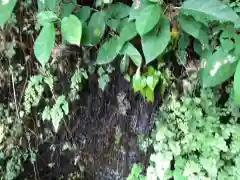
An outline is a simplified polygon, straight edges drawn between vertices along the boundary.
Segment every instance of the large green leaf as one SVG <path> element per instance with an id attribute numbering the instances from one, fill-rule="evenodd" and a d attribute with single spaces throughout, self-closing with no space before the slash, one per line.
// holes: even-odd
<path id="1" fill-rule="evenodd" d="M 50 9 L 48 10 L 52 10 L 50 11 L 57 13 L 58 9 L 57 6 L 60 2 L 60 0 L 45 0 L 46 7 Z"/>
<path id="2" fill-rule="evenodd" d="M 69 17 L 64 17 L 61 22 L 61 30 L 64 41 L 65 40 L 72 44 L 74 44 L 80 46 L 80 44 L 82 33 L 82 25 L 79 19 L 74 15 L 70 15 Z"/>
<path id="3" fill-rule="evenodd" d="M 55 32 L 54 25 L 49 23 L 50 24 L 45 24 L 45 25 L 42 29 L 39 35 L 34 43 L 34 53 L 37 59 L 43 67 L 45 66 L 48 61 L 51 54 L 52 50 L 54 46 L 55 38 Z"/>
<path id="4" fill-rule="evenodd" d="M 191 15 L 196 19 L 204 22 L 205 21 L 217 20 L 221 22 L 231 22 L 236 23 L 239 18 L 239 17 L 230 7 L 223 3 L 218 0 L 188 0 L 184 2 L 181 7 L 181 12 L 182 12 L 187 15 Z"/>
<path id="5" fill-rule="evenodd" d="M 180 22 L 181 27 L 184 31 L 200 41 L 202 45 L 203 49 L 207 48 L 209 47 L 208 38 L 208 31 L 205 26 L 198 22 L 194 19 L 190 17 L 184 16 L 186 15 L 181 14 L 179 20 L 179 24 Z"/>
<path id="6" fill-rule="evenodd" d="M 234 98 L 236 103 L 240 104 L 240 61 L 238 61 L 238 63 L 234 77 Z"/>
<path id="7" fill-rule="evenodd" d="M 158 5 L 150 5 L 146 7 L 140 12 L 139 16 L 137 16 L 136 21 L 136 27 L 137 31 L 141 36 L 147 33 L 153 29 L 156 25 L 158 22 L 160 18 L 161 14 L 160 6 Z"/>
<path id="8" fill-rule="evenodd" d="M 170 40 L 170 24 L 168 18 L 165 16 L 163 16 L 160 21 L 161 23 L 160 32 L 158 33 L 154 32 L 156 31 L 151 31 L 151 32 L 143 36 L 141 41 L 142 47 L 146 61 L 146 64 L 150 63 L 152 61 L 158 57 L 164 51 L 168 44 Z"/>
<path id="9" fill-rule="evenodd" d="M 228 27 L 221 33 L 220 38 L 220 43 L 223 50 L 227 53 L 234 49 L 235 46 L 234 41 L 236 42 L 235 38 L 236 36 L 236 30 L 232 27 Z"/>
<path id="10" fill-rule="evenodd" d="M 79 18 L 79 20 L 82 22 L 87 21 L 91 14 L 92 10 L 93 9 L 88 6 L 82 6 L 84 7 L 80 7 L 82 8 L 74 14 Z"/>
<path id="11" fill-rule="evenodd" d="M 53 22 L 57 20 L 57 15 L 51 11 L 40 11 L 37 15 L 37 19 L 39 24 L 43 26 L 47 23 L 49 23 Z"/>
<path id="12" fill-rule="evenodd" d="M 88 25 L 90 30 L 90 34 L 91 44 L 94 45 L 98 44 L 99 43 L 101 39 L 104 34 L 106 25 L 106 20 L 105 22 L 106 17 L 106 13 L 102 11 L 98 11 L 100 12 L 96 12 L 92 15 Z"/>
<path id="13" fill-rule="evenodd" d="M 0 25 L 4 25 L 7 20 L 8 20 L 11 15 L 14 8 L 16 4 L 17 0 L 13 0 L 3 1 L 4 0 L 0 1 Z"/>
<path id="14" fill-rule="evenodd" d="M 65 17 L 67 17 L 71 14 L 72 14 L 73 11 L 76 7 L 77 2 L 76 0 L 72 0 L 69 2 L 65 3 L 61 3 L 60 7 L 61 9 L 61 19 Z"/>
<path id="15" fill-rule="evenodd" d="M 151 5 L 151 3 L 147 0 L 137 0 L 139 1 L 134 1 L 134 3 L 133 3 L 131 8 L 130 11 L 129 17 L 129 21 L 134 20 L 138 17 L 140 13 L 146 6 Z"/>
<path id="16" fill-rule="evenodd" d="M 120 51 L 123 45 L 123 41 L 118 37 L 117 36 L 112 38 L 108 41 L 107 41 L 100 47 L 97 58 L 97 64 L 101 64 L 100 65 L 109 63 L 113 61 Z"/>
<path id="17" fill-rule="evenodd" d="M 200 79 L 200 83 L 201 83 L 203 87 L 212 87 L 218 85 L 222 83 L 231 77 L 234 73 L 236 69 L 237 63 L 237 59 L 236 57 L 224 52 L 223 48 L 218 48 L 217 51 L 212 54 L 211 52 L 207 52 L 202 55 L 201 60 Z"/>
<path id="18" fill-rule="evenodd" d="M 128 16 L 130 11 L 130 7 L 127 5 L 120 2 L 116 2 L 118 3 L 111 4 L 108 8 L 109 12 L 111 17 L 115 19 L 120 19 L 124 18 Z"/>
<path id="19" fill-rule="evenodd" d="M 128 41 L 134 38 L 137 34 L 135 23 L 133 21 L 129 21 L 131 22 L 126 23 L 124 27 L 120 30 L 120 36 L 122 40 L 127 41 Z"/>
<path id="20" fill-rule="evenodd" d="M 132 44 L 128 42 L 129 43 L 127 43 L 123 46 L 121 50 L 121 54 L 126 55 L 124 56 L 129 56 L 137 67 L 141 67 L 142 61 L 142 57 L 140 53 L 138 51 Z"/>

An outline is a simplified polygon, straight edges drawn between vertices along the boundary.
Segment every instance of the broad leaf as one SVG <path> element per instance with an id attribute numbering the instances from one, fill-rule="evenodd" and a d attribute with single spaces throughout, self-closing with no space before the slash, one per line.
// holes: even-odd
<path id="1" fill-rule="evenodd" d="M 217 20 L 221 22 L 231 22 L 235 23 L 239 18 L 239 16 L 228 6 L 218 0 L 188 0 L 184 2 L 181 7 L 181 12 L 185 13 L 184 14 L 193 16 L 196 20 L 203 21 L 201 22 L 208 21 Z"/>
<path id="2" fill-rule="evenodd" d="M 121 39 L 125 41 L 128 41 L 134 38 L 137 34 L 135 23 L 133 21 L 129 21 L 131 22 L 126 23 L 124 27 L 121 29 L 120 34 Z"/>
<path id="3" fill-rule="evenodd" d="M 209 46 L 208 39 L 208 31 L 205 26 L 198 22 L 194 19 L 190 17 L 185 16 L 182 14 L 181 13 L 179 20 L 179 24 L 180 22 L 181 27 L 184 31 L 200 41 L 203 47 L 202 49 L 203 49 L 207 48 L 207 50 Z"/>
<path id="4" fill-rule="evenodd" d="M 52 10 L 50 11 L 57 13 L 58 9 L 57 6 L 60 2 L 60 0 L 45 0 L 46 7 L 50 9 L 48 10 Z"/>
<path id="5" fill-rule="evenodd" d="M 240 62 L 239 60 L 237 66 L 236 71 L 234 77 L 234 99 L 237 104 L 240 104 Z"/>
<path id="6" fill-rule="evenodd" d="M 124 18 L 128 16 L 130 11 L 130 7 L 127 5 L 120 2 L 116 3 L 110 5 L 108 11 L 109 9 L 110 16 L 114 19 L 120 19 Z"/>
<path id="7" fill-rule="evenodd" d="M 38 13 L 37 16 L 38 23 L 43 26 L 47 23 L 49 23 L 53 22 L 57 20 L 57 15 L 51 11 L 42 11 Z"/>
<path id="8" fill-rule="evenodd" d="M 227 53 L 234 49 L 235 45 L 234 43 L 236 35 L 236 30 L 233 28 L 231 27 L 226 29 L 221 33 L 220 38 L 220 43 L 223 50 Z"/>
<path id="9" fill-rule="evenodd" d="M 170 25 L 167 17 L 165 16 L 163 16 L 160 21 L 161 22 L 160 31 L 158 34 L 154 31 L 152 31 L 149 33 L 143 36 L 141 41 L 142 47 L 146 61 L 146 64 L 150 63 L 152 61 L 157 58 L 160 54 L 162 54 L 165 49 L 167 46 L 170 40 Z"/>
<path id="10" fill-rule="evenodd" d="M 237 64 L 237 60 L 236 57 L 231 55 L 224 52 L 222 48 L 218 48 L 217 51 L 212 54 L 211 52 L 207 52 L 202 55 L 201 60 L 200 81 L 203 87 L 212 87 L 218 85 L 222 83 L 231 77 L 234 73 L 236 69 Z"/>
<path id="11" fill-rule="evenodd" d="M 104 34 L 106 25 L 105 21 L 106 15 L 106 13 L 102 11 L 98 12 L 96 12 L 92 15 L 88 25 L 90 30 L 90 34 L 91 44 L 94 45 L 98 44 L 99 43 L 101 39 Z"/>
<path id="12" fill-rule="evenodd" d="M 11 15 L 14 8 L 16 4 L 17 0 L 12 0 L 4 1 L 2 0 L 0 3 L 0 25 L 4 25 L 7 20 L 8 20 Z"/>
<path id="13" fill-rule="evenodd" d="M 117 37 L 118 36 L 114 37 L 108 41 L 107 41 L 100 47 L 97 58 L 97 64 L 101 65 L 103 64 L 107 64 L 113 61 L 120 51 L 123 45 L 123 43 L 120 39 L 121 38 Z"/>
<path id="14" fill-rule="evenodd" d="M 235 46 L 235 54 L 236 56 L 240 56 L 240 45 L 239 47 L 240 43 L 240 34 L 237 34 L 235 38 L 235 44 L 237 44 L 237 46 Z"/>
<path id="15" fill-rule="evenodd" d="M 91 14 L 92 10 L 93 9 L 88 6 L 82 6 L 84 7 L 80 7 L 82 8 L 74 14 L 79 18 L 79 20 L 82 22 L 87 21 Z"/>
<path id="16" fill-rule="evenodd" d="M 137 67 L 141 67 L 142 61 L 142 57 L 140 53 L 138 51 L 132 44 L 128 42 L 128 43 L 125 44 L 121 50 L 121 54 L 129 56 L 134 63 Z"/>
<path id="17" fill-rule="evenodd" d="M 139 16 L 141 11 L 146 7 L 149 5 L 151 5 L 151 3 L 147 0 L 137 0 L 139 1 L 134 1 L 134 3 L 132 5 L 129 16 L 129 21 L 134 20 Z"/>
<path id="18" fill-rule="evenodd" d="M 64 17 L 61 22 L 61 30 L 64 41 L 65 40 L 72 44 L 74 44 L 80 46 L 80 44 L 82 33 L 82 25 L 79 19 L 74 15 L 70 15 L 69 17 Z"/>
<path id="19" fill-rule="evenodd" d="M 120 20 L 116 19 L 108 19 L 106 23 L 110 28 L 111 30 L 116 31 L 117 31 L 118 28 L 120 23 Z"/>
<path id="20" fill-rule="evenodd" d="M 61 19 L 65 17 L 67 17 L 72 14 L 73 11 L 76 7 L 77 1 L 75 0 L 70 0 L 72 1 L 67 3 L 63 3 L 60 5 L 61 11 Z"/>
<path id="21" fill-rule="evenodd" d="M 86 22 L 85 21 L 82 25 L 82 33 L 81 44 L 85 46 L 92 46 L 90 38 L 90 29 Z"/>
<path id="22" fill-rule="evenodd" d="M 138 73 L 137 73 L 133 76 L 132 81 L 132 83 L 134 91 L 135 92 L 136 92 L 140 91 L 144 89 L 146 85 L 146 78 L 143 76 L 138 75 Z"/>
<path id="23" fill-rule="evenodd" d="M 155 88 L 158 83 L 159 79 L 157 76 L 147 76 L 147 77 L 146 81 L 148 86 L 151 90 L 152 91 L 154 91 Z"/>
<path id="24" fill-rule="evenodd" d="M 136 21 L 136 27 L 137 31 L 141 36 L 147 33 L 153 29 L 155 27 L 159 20 L 161 15 L 161 11 L 159 5 L 150 5 L 146 7 L 140 12 L 139 16 L 137 16 Z"/>
<path id="25" fill-rule="evenodd" d="M 55 32 L 54 25 L 49 23 L 50 24 L 46 24 L 42 29 L 38 37 L 37 38 L 34 43 L 34 53 L 37 59 L 43 67 L 47 64 L 48 61 L 51 54 L 52 50 L 54 46 L 55 38 Z"/>

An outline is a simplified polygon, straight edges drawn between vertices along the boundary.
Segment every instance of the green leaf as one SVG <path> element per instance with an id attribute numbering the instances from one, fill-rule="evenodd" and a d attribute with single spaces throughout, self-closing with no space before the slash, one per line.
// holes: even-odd
<path id="1" fill-rule="evenodd" d="M 132 83 L 134 91 L 137 92 L 143 90 L 146 86 L 146 78 L 144 76 L 140 76 L 138 73 L 138 72 L 133 76 L 132 81 Z"/>
<path id="2" fill-rule="evenodd" d="M 132 5 L 129 16 L 129 21 L 134 20 L 139 16 L 141 11 L 146 7 L 152 4 L 147 0 L 140 0 L 138 1 L 134 1 L 134 3 Z"/>
<path id="3" fill-rule="evenodd" d="M 237 44 L 237 46 L 235 46 L 235 54 L 236 56 L 240 56 L 240 45 L 239 47 L 240 43 L 240 34 L 237 34 L 235 38 L 235 44 Z"/>
<path id="4" fill-rule="evenodd" d="M 203 49 L 207 48 L 207 49 L 209 48 L 208 37 L 208 31 L 205 26 L 198 22 L 194 19 L 190 17 L 184 16 L 186 15 L 181 14 L 179 20 L 179 24 L 180 22 L 181 27 L 184 31 L 200 41 L 203 47 Z"/>
<path id="5" fill-rule="evenodd" d="M 102 64 L 107 64 L 113 61 L 120 51 L 123 45 L 123 43 L 120 39 L 120 38 L 116 36 L 107 41 L 100 47 L 99 52 L 97 58 L 97 64 L 101 65 Z"/>
<path id="6" fill-rule="evenodd" d="M 139 16 L 137 16 L 136 21 L 136 28 L 138 33 L 142 36 L 150 31 L 155 27 L 158 22 L 160 18 L 161 14 L 160 6 L 158 5 L 150 5 L 146 7 L 140 12 Z"/>
<path id="7" fill-rule="evenodd" d="M 145 90 L 143 90 L 145 94 L 144 95 L 147 101 L 153 103 L 154 101 L 154 91 L 153 91 L 147 86 L 147 87 L 143 89 Z"/>
<path id="8" fill-rule="evenodd" d="M 57 6 L 60 2 L 60 0 L 45 0 L 46 7 L 48 8 L 53 12 L 57 13 L 58 9 Z"/>
<path id="9" fill-rule="evenodd" d="M 61 19 L 64 19 L 62 18 L 67 17 L 72 14 L 73 10 L 76 8 L 76 4 L 77 4 L 76 0 L 71 0 L 71 2 L 67 3 L 63 3 L 60 5 L 61 11 Z"/>
<path id="10" fill-rule="evenodd" d="M 108 74 L 104 74 L 102 75 L 98 78 L 99 89 L 100 88 L 103 92 L 106 86 L 110 81 L 110 78 Z"/>
<path id="11" fill-rule="evenodd" d="M 204 53 L 202 57 L 201 56 L 202 62 L 201 61 L 200 79 L 200 83 L 201 83 L 203 87 L 212 87 L 218 85 L 222 83 L 231 77 L 234 73 L 236 69 L 237 64 L 237 60 L 235 56 L 233 56 L 230 54 L 225 53 L 222 48 L 218 48 L 217 51 L 212 54 L 211 52 Z"/>
<path id="12" fill-rule="evenodd" d="M 92 46 L 90 36 L 90 27 L 85 23 L 87 22 L 83 22 L 82 27 L 82 33 L 81 44 L 85 46 Z"/>
<path id="13" fill-rule="evenodd" d="M 134 38 L 137 34 L 137 32 L 135 24 L 132 20 L 131 22 L 126 23 L 122 29 L 120 31 L 120 36 L 123 41 L 125 41 L 125 42 L 130 40 Z"/>
<path id="14" fill-rule="evenodd" d="M 120 63 L 120 69 L 121 73 L 123 73 L 127 72 L 127 71 L 129 64 L 129 57 L 126 55 L 124 55 Z"/>
<path id="15" fill-rule="evenodd" d="M 234 43 L 236 35 L 236 31 L 233 26 L 226 26 L 226 29 L 225 27 L 223 31 L 220 35 L 220 43 L 223 50 L 227 53 L 234 49 L 235 45 Z"/>
<path id="16" fill-rule="evenodd" d="M 108 19 L 106 23 L 111 29 L 111 30 L 116 31 L 117 31 L 118 28 L 120 23 L 120 20 L 116 19 Z"/>
<path id="17" fill-rule="evenodd" d="M 150 91 L 154 91 L 155 88 L 159 81 L 159 78 L 156 76 L 147 76 L 146 80 L 148 87 L 152 90 Z"/>
<path id="18" fill-rule="evenodd" d="M 64 17 L 61 22 L 61 30 L 64 41 L 65 40 L 72 44 L 74 44 L 80 46 L 80 44 L 82 33 L 82 25 L 79 19 L 74 15 L 70 15 L 69 17 Z"/>
<path id="19" fill-rule="evenodd" d="M 170 40 L 170 25 L 167 17 L 165 16 L 163 16 L 160 21 L 161 23 L 161 25 L 160 32 L 157 34 L 153 31 L 143 36 L 141 42 L 144 54 L 146 60 L 146 64 L 150 63 L 152 61 L 157 58 L 160 54 L 162 54 L 165 49 L 167 46 Z"/>
<path id="20" fill-rule="evenodd" d="M 54 25 L 52 24 L 46 24 L 42 29 L 39 35 L 35 41 L 34 44 L 34 53 L 37 59 L 41 64 L 44 67 L 48 61 L 51 54 L 52 50 L 54 46 L 55 38 L 55 32 Z"/>
<path id="21" fill-rule="evenodd" d="M 112 4 L 108 7 L 108 8 L 110 16 L 114 19 L 122 19 L 128 16 L 130 11 L 130 7 L 127 5 L 120 2 Z"/>
<path id="22" fill-rule="evenodd" d="M 96 12 L 92 15 L 88 25 L 90 30 L 90 34 L 91 44 L 94 45 L 98 44 L 103 36 L 105 31 L 106 23 L 105 24 L 106 13 L 102 11 L 98 11 L 100 12 Z"/>
<path id="23" fill-rule="evenodd" d="M 88 6 L 82 6 L 80 10 L 75 13 L 75 14 L 79 19 L 82 23 L 83 22 L 87 21 L 91 14 L 92 10 L 93 9 Z"/>
<path id="24" fill-rule="evenodd" d="M 49 23 L 53 22 L 57 20 L 57 15 L 51 11 L 42 11 L 38 13 L 37 16 L 38 23 L 43 26 L 47 23 Z"/>
<path id="25" fill-rule="evenodd" d="M 129 56 L 137 67 L 141 67 L 142 61 L 142 57 L 140 53 L 138 51 L 132 44 L 128 42 L 128 43 L 125 44 L 122 48 L 120 53 L 126 56 L 126 55 Z"/>
<path id="26" fill-rule="evenodd" d="M 10 17 L 16 4 L 17 0 L 12 0 L 4 1 L 2 0 L 0 3 L 0 25 L 4 25 L 5 23 Z"/>
<path id="27" fill-rule="evenodd" d="M 237 104 L 240 104 L 240 61 L 238 61 L 238 62 L 235 74 L 234 75 L 234 99 Z"/>
<path id="28" fill-rule="evenodd" d="M 185 13 L 184 14 L 193 16 L 195 19 L 203 22 L 207 20 L 208 21 L 217 20 L 221 22 L 231 22 L 235 23 L 239 18 L 239 16 L 228 6 L 221 2 L 217 0 L 207 0 L 209 1 L 203 0 L 188 0 L 184 2 L 181 7 L 181 12 Z"/>

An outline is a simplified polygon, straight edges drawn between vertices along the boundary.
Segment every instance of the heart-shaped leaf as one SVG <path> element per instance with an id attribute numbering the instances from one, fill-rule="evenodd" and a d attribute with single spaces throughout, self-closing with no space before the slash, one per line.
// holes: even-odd
<path id="1" fill-rule="evenodd" d="M 164 51 L 168 44 L 170 40 L 170 25 L 167 17 L 165 16 L 163 16 L 160 21 L 161 23 L 160 32 L 157 34 L 153 31 L 143 36 L 141 42 L 144 54 L 146 60 L 146 64 L 150 63 L 152 61 L 158 57 Z"/>
<path id="2" fill-rule="evenodd" d="M 222 48 L 218 48 L 217 51 L 212 54 L 211 52 L 204 52 L 201 58 L 202 60 L 201 64 L 200 77 L 200 83 L 201 83 L 203 87 L 213 87 L 222 83 L 231 77 L 234 73 L 236 69 L 237 63 L 237 59 L 236 57 L 224 52 Z"/>
<path id="3" fill-rule="evenodd" d="M 71 16 L 65 17 L 63 18 L 61 22 L 61 30 L 64 41 L 65 40 L 72 44 L 74 44 L 80 46 L 80 44 L 82 33 L 82 25 L 79 19 L 74 15 L 69 15 Z"/>
<path id="4" fill-rule="evenodd" d="M 84 7 L 80 7 L 82 8 L 74 14 L 79 18 L 79 19 L 82 23 L 83 22 L 87 21 L 91 14 L 92 10 L 93 9 L 88 6 L 82 6 Z"/>
<path id="5" fill-rule="evenodd" d="M 150 5 L 146 7 L 140 12 L 139 16 L 137 16 L 136 21 L 136 28 L 138 33 L 142 36 L 152 30 L 156 25 L 159 21 L 161 14 L 161 10 L 159 5 Z"/>
<path id="6" fill-rule="evenodd" d="M 133 21 L 129 21 L 131 22 L 126 23 L 122 29 L 120 31 L 120 35 L 121 39 L 125 41 L 125 42 L 130 40 L 134 38 L 137 34 L 135 23 Z"/>
<path id="7" fill-rule="evenodd" d="M 100 47 L 99 52 L 97 58 L 97 64 L 107 64 L 113 61 L 120 51 L 122 47 L 124 42 L 117 36 L 116 36 L 107 41 Z"/>
<path id="8" fill-rule="evenodd" d="M 128 42 L 128 43 L 125 44 L 121 50 L 121 54 L 129 56 L 137 67 L 141 67 L 142 60 L 142 56 L 141 55 L 138 51 L 132 44 Z"/>
<path id="9" fill-rule="evenodd" d="M 105 31 L 106 23 L 105 19 L 106 17 L 106 13 L 102 11 L 98 11 L 100 12 L 95 12 L 91 17 L 88 25 L 90 32 L 90 34 L 91 44 L 94 45 L 98 44 L 103 36 Z"/>
<path id="10" fill-rule="evenodd" d="M 35 41 L 34 44 L 34 53 L 37 59 L 43 67 L 45 66 L 48 61 L 51 54 L 52 50 L 54 46 L 55 38 L 55 32 L 54 25 L 49 23 L 44 25 L 39 35 Z"/>
<path id="11" fill-rule="evenodd" d="M 38 23 L 43 26 L 47 23 L 49 23 L 53 22 L 57 20 L 57 15 L 51 11 L 42 11 L 38 13 L 37 16 Z"/>

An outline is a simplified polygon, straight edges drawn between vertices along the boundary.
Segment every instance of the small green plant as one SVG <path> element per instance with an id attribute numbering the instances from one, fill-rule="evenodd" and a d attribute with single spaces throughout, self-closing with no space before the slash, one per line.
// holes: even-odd
<path id="1" fill-rule="evenodd" d="M 150 158 L 150 163 L 147 169 L 146 179 L 156 180 L 159 179 L 168 179 L 172 178 L 177 179 L 230 179 L 239 179 L 239 155 L 240 151 L 239 144 L 239 125 L 238 121 L 239 115 L 239 107 L 235 106 L 231 101 L 227 102 L 225 107 L 218 107 L 219 96 L 216 92 L 214 93 L 210 90 L 201 90 L 200 96 L 191 96 L 186 94 L 179 99 L 173 95 L 169 97 L 167 101 L 160 108 L 156 115 L 156 129 L 152 134 L 153 146 L 155 151 Z"/>

